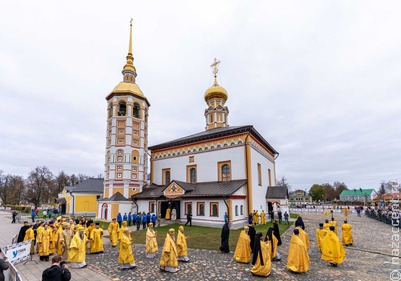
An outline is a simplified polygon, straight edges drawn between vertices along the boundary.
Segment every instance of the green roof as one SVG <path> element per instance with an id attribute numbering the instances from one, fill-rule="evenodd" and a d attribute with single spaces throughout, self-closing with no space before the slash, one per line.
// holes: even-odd
<path id="1" fill-rule="evenodd" d="M 348 190 L 343 190 L 340 195 L 341 196 L 358 195 L 365 195 L 365 194 L 369 195 L 375 190 L 373 189 L 352 189 Z"/>

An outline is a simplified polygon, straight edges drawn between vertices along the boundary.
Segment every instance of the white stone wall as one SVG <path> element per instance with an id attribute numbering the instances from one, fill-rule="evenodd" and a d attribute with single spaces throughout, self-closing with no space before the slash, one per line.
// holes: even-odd
<path id="1" fill-rule="evenodd" d="M 268 168 L 271 172 L 271 183 L 274 187 L 275 184 L 274 179 L 274 163 L 269 159 L 264 156 L 252 146 L 251 151 L 252 175 L 252 211 L 257 209 L 260 213 L 263 209 L 266 213 L 267 211 L 266 194 L 269 183 L 268 176 Z M 261 174 L 262 178 L 261 187 L 258 183 L 258 163 L 261 164 Z"/>
<path id="2" fill-rule="evenodd" d="M 238 147 L 232 147 L 216 150 L 210 150 L 194 154 L 190 154 L 167 158 L 158 159 L 154 161 L 153 179 L 155 184 L 162 184 L 162 169 L 171 168 L 171 180 L 187 181 L 186 168 L 189 165 L 197 165 L 197 181 L 199 182 L 218 181 L 218 162 L 227 161 L 231 161 L 232 180 L 245 178 L 244 155 L 244 146 L 240 146 Z M 189 156 L 194 156 L 194 162 L 190 163 L 189 160 Z"/>

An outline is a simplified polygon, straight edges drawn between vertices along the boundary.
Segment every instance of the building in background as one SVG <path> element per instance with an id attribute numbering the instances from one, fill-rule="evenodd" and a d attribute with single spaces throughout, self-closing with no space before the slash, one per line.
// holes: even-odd
<path id="1" fill-rule="evenodd" d="M 378 196 L 377 192 L 373 189 L 363 189 L 359 188 L 361 189 L 357 189 L 343 190 L 340 194 L 340 201 L 344 202 L 345 203 L 358 203 L 363 204 L 363 203 L 367 204 L 372 202 Z"/>
<path id="2" fill-rule="evenodd" d="M 97 200 L 101 198 L 103 194 L 103 178 L 89 178 L 74 186 L 66 186 L 58 196 L 57 201 L 59 204 L 61 214 L 74 215 L 95 216 L 97 208 Z"/>
<path id="3" fill-rule="evenodd" d="M 312 204 L 312 196 L 309 195 L 309 193 L 303 190 L 295 190 L 289 194 L 289 200 L 290 204 L 295 205 L 301 205 Z"/>

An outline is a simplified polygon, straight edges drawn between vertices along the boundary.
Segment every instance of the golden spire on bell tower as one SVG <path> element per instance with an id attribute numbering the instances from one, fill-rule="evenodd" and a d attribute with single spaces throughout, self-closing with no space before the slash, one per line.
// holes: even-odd
<path id="1" fill-rule="evenodd" d="M 122 72 L 124 76 L 124 82 L 128 82 L 135 83 L 135 78 L 137 75 L 135 67 L 133 63 L 134 59 L 132 52 L 132 23 L 133 19 L 131 19 L 130 22 L 130 28 L 129 45 L 128 54 L 126 57 L 126 64 L 125 64 Z"/>

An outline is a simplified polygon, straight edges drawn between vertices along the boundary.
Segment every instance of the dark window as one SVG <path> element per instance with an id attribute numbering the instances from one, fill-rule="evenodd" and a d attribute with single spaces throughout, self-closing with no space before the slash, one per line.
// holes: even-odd
<path id="1" fill-rule="evenodd" d="M 120 101 L 119 104 L 118 116 L 126 116 L 126 105 L 125 101 Z"/>
<path id="2" fill-rule="evenodd" d="M 197 181 L 197 177 L 196 170 L 195 168 L 191 168 L 190 171 L 190 183 L 196 183 Z"/>
<path id="3" fill-rule="evenodd" d="M 238 216 L 238 205 L 236 205 L 235 208 L 235 216 Z"/>
<path id="4" fill-rule="evenodd" d="M 138 118 L 140 118 L 140 105 L 138 103 L 134 103 L 133 110 L 133 117 Z"/>
<path id="5" fill-rule="evenodd" d="M 170 171 L 166 171 L 165 174 L 165 184 L 171 183 L 170 182 Z"/>

